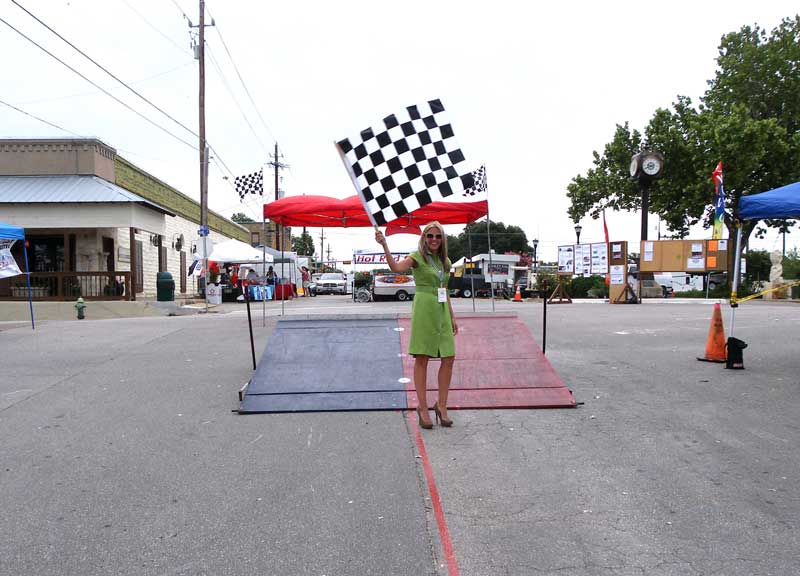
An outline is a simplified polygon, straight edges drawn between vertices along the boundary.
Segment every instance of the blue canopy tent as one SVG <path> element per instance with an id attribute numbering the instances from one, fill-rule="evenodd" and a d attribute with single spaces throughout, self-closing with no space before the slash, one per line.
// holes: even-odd
<path id="1" fill-rule="evenodd" d="M 741 220 L 775 219 L 800 219 L 800 181 L 762 193 L 741 197 L 739 201 L 739 212 Z M 731 297 L 732 303 L 731 328 L 731 335 L 734 329 L 736 298 L 736 293 L 738 288 L 740 272 L 740 259 L 738 255 L 742 232 L 741 226 L 737 226 L 737 235 L 736 244 L 737 256 L 735 260 L 733 286 Z"/>
<path id="2" fill-rule="evenodd" d="M 741 197 L 739 202 L 740 212 L 740 217 L 745 220 L 760 219 L 800 219 L 800 181 L 763 193 Z"/>
<path id="3" fill-rule="evenodd" d="M 32 295 L 29 270 L 27 248 L 25 244 L 25 237 L 24 228 L 0 222 L 0 240 L 19 240 L 23 241 L 23 246 L 25 262 L 25 270 L 28 292 L 30 313 L 31 317 L 32 329 L 35 329 L 35 323 L 32 302 Z"/>

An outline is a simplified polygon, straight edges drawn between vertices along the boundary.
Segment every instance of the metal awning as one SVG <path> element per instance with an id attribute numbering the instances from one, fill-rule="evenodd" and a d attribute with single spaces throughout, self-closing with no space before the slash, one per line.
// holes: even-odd
<path id="1" fill-rule="evenodd" d="M 174 212 L 147 200 L 119 186 L 93 175 L 55 175 L 51 176 L 0 176 L 0 204 L 74 204 L 78 203 L 107 204 L 126 203 L 139 205 L 169 216 L 177 216 Z"/>

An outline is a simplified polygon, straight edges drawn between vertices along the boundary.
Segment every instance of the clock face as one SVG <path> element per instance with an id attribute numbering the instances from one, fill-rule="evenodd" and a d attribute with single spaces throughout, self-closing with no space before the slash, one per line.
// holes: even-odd
<path id="1" fill-rule="evenodd" d="M 638 171 L 638 162 L 639 158 L 638 156 L 634 156 L 631 162 L 630 167 L 630 173 L 631 177 L 635 177 Z"/>
<path id="2" fill-rule="evenodd" d="M 661 162 L 658 158 L 654 156 L 649 157 L 645 158 L 642 164 L 642 168 L 643 172 L 649 176 L 653 176 L 659 173 L 661 169 Z"/>

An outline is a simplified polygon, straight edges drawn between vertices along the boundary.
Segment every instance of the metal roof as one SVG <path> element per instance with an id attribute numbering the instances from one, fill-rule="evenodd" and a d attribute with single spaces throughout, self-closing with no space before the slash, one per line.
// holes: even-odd
<path id="1" fill-rule="evenodd" d="M 171 216 L 176 214 L 125 189 L 96 176 L 90 175 L 55 175 L 51 176 L 0 176 L 0 204 L 17 203 L 136 203 Z"/>

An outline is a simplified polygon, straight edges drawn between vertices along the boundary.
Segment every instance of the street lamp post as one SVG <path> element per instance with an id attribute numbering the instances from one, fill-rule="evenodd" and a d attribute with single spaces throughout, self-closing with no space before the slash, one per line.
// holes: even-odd
<path id="1" fill-rule="evenodd" d="M 580 224 L 576 224 L 574 228 L 576 233 L 577 240 L 577 244 L 580 244 L 580 235 L 582 230 L 582 226 Z"/>
<path id="2" fill-rule="evenodd" d="M 537 262 L 537 251 L 538 243 L 539 243 L 538 239 L 533 239 L 532 241 L 533 251 L 534 273 L 536 273 L 538 269 Z"/>

